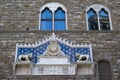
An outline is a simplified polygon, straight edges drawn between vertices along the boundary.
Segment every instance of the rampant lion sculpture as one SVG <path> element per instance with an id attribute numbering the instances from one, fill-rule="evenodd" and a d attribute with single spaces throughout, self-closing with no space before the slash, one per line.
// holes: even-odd
<path id="1" fill-rule="evenodd" d="M 18 60 L 18 61 L 22 62 L 20 61 L 26 61 L 30 62 L 32 57 L 32 53 L 27 53 L 29 54 L 25 54 L 19 55 Z"/>
<path id="2" fill-rule="evenodd" d="M 83 61 L 81 62 L 85 61 L 89 61 L 89 55 L 85 54 L 75 53 L 77 54 L 75 54 L 78 60 L 76 61 L 78 62 L 80 62 Z"/>

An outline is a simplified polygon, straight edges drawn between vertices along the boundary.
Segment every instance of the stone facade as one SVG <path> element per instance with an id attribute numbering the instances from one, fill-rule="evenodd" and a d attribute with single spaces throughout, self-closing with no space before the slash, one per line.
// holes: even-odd
<path id="1" fill-rule="evenodd" d="M 110 62 L 112 75 L 113 80 L 119 80 L 120 78 L 120 28 L 120 1 L 118 0 L 28 0 L 1 0 L 0 3 L 0 53 L 1 51 L 0 60 L 0 79 L 3 80 L 99 80 L 98 62 L 101 60 L 105 60 Z M 78 43 L 91 43 L 92 45 L 94 65 L 94 73 L 93 75 L 89 75 L 81 76 L 83 75 L 67 76 L 31 76 L 33 75 L 28 76 L 22 75 L 24 76 L 15 76 L 13 73 L 13 63 L 15 55 L 16 45 L 16 43 L 33 43 L 42 39 L 43 38 L 48 36 L 52 34 L 52 32 L 53 32 L 57 35 L 70 41 L 72 41 Z M 39 9 L 44 5 L 50 2 L 58 2 L 63 4 L 67 9 L 68 30 L 66 31 L 42 31 L 38 30 L 39 24 Z M 101 4 L 107 6 L 111 13 L 113 31 L 87 31 L 86 18 L 86 8 L 93 4 Z M 29 29 L 29 30 L 26 29 L 30 28 Z"/>

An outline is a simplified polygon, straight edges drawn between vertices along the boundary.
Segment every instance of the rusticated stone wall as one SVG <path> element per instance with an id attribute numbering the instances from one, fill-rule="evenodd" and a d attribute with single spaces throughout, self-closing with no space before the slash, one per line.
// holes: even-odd
<path id="1" fill-rule="evenodd" d="M 113 26 L 113 30 L 120 30 L 119 25 L 120 27 L 120 1 L 118 0 L 1 0 L 0 3 L 0 30 L 27 30 L 25 29 L 29 28 L 29 30 L 38 30 L 39 28 L 39 11 L 41 7 L 47 3 L 52 2 L 58 2 L 64 5 L 67 9 L 68 30 L 76 30 L 80 31 L 84 30 L 85 31 L 87 30 L 86 17 L 86 8 L 93 4 L 101 4 L 105 6 L 110 10 L 112 21 Z"/>
<path id="2" fill-rule="evenodd" d="M 79 43 L 90 43 L 92 44 L 95 68 L 94 66 L 94 75 L 80 76 L 77 75 L 72 77 L 66 76 L 63 77 L 65 78 L 72 78 L 70 79 L 76 78 L 76 80 L 85 80 L 83 79 L 92 80 L 98 80 L 98 61 L 102 60 L 106 60 L 110 62 L 111 64 L 112 73 L 113 77 L 113 80 L 119 80 L 120 78 L 120 59 L 120 40 L 120 32 L 118 31 L 99 31 L 101 32 L 95 31 L 60 31 L 56 31 L 55 34 L 59 36 L 74 42 Z M 14 59 L 15 52 L 16 46 L 15 44 L 18 43 L 33 43 L 37 41 L 41 40 L 41 39 L 51 35 L 53 33 L 49 31 L 39 32 L 41 31 L 6 31 L 2 32 L 1 30 L 0 35 L 1 33 L 0 38 L 0 57 L 0 78 L 7 79 L 15 78 L 15 76 L 12 73 L 12 63 Z M 42 79 L 42 80 L 44 80 L 43 78 L 46 76 L 41 77 L 39 76 L 36 77 L 34 76 L 26 76 L 23 77 L 17 76 L 16 77 L 20 78 L 27 80 L 29 78 L 36 80 L 37 78 L 37 77 Z M 52 79 L 55 79 L 57 77 L 52 77 Z M 66 80 L 68 79 L 64 79 Z M 24 78 L 25 77 L 27 78 Z"/>

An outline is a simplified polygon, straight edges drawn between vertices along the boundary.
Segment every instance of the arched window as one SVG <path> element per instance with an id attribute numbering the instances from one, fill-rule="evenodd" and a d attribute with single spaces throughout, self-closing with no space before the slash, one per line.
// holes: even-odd
<path id="1" fill-rule="evenodd" d="M 40 15 L 39 20 L 39 29 L 42 30 L 51 30 L 49 31 L 54 30 L 67 30 L 67 18 L 66 20 L 67 16 L 67 11 L 65 7 L 61 4 L 56 2 L 51 2 L 53 3 L 49 3 L 43 6 L 40 10 L 40 14 L 38 15 Z"/>
<path id="2" fill-rule="evenodd" d="M 89 30 L 98 30 L 98 26 L 97 15 L 95 11 L 91 8 L 87 13 L 88 21 Z"/>
<path id="3" fill-rule="evenodd" d="M 55 13 L 54 17 L 55 15 L 54 20 L 54 30 L 65 30 L 66 29 L 65 16 L 65 12 L 60 8 L 58 8 L 55 12 Z"/>
<path id="4" fill-rule="evenodd" d="M 93 4 L 95 5 L 92 5 L 86 9 L 86 13 L 87 25 L 88 28 L 86 29 L 91 30 L 112 30 L 112 25 L 111 21 L 110 12 L 105 6 L 97 4 Z"/>
<path id="5" fill-rule="evenodd" d="M 110 30 L 109 17 L 107 11 L 104 10 L 106 9 L 101 9 L 99 13 L 100 25 L 101 30 Z"/>
<path id="6" fill-rule="evenodd" d="M 101 61 L 98 63 L 99 71 L 99 80 L 112 80 L 111 70 L 110 63 L 105 61 Z"/>
<path id="7" fill-rule="evenodd" d="M 41 16 L 41 30 L 52 30 L 52 12 L 47 8 L 46 8 L 42 11 Z"/>

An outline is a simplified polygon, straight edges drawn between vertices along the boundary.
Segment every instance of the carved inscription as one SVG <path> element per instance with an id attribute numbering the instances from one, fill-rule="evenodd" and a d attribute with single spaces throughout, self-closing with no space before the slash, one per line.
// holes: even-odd
<path id="1" fill-rule="evenodd" d="M 75 75 L 75 65 L 69 65 L 71 66 L 65 65 L 51 65 L 53 66 L 49 65 L 50 66 L 46 65 L 41 65 L 43 66 L 38 66 L 34 68 L 36 76 L 37 75 Z M 37 69 L 37 70 L 36 71 L 36 69 Z"/>

